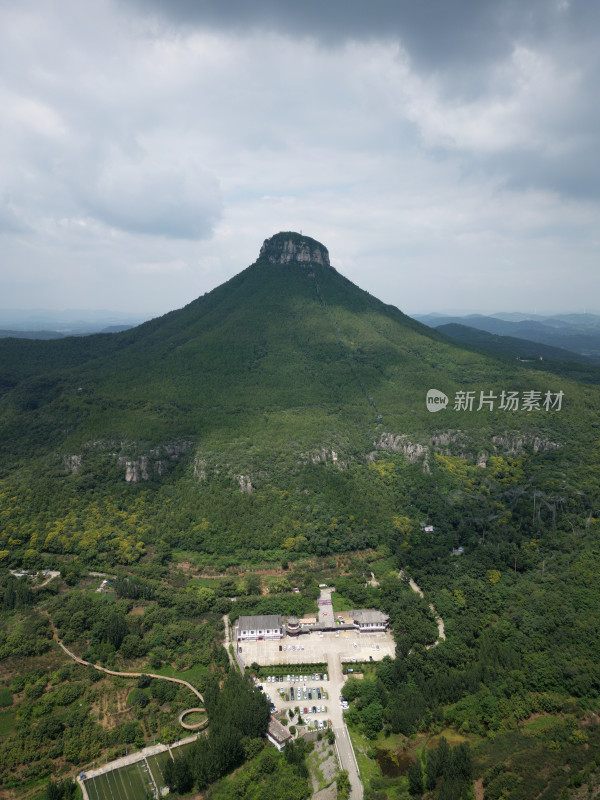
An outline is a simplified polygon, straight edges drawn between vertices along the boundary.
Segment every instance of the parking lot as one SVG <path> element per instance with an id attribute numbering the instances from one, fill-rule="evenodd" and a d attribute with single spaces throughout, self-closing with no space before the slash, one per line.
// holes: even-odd
<path id="1" fill-rule="evenodd" d="M 240 653 L 246 665 L 250 666 L 254 662 L 262 666 L 320 663 L 328 663 L 331 658 L 339 662 L 364 661 L 377 661 L 388 655 L 393 658 L 395 653 L 395 644 L 391 633 L 360 633 L 352 631 L 336 631 L 319 633 L 314 631 L 309 634 L 303 634 L 297 637 L 285 637 L 279 640 L 246 641 L 237 645 L 242 648 Z"/>
<path id="2" fill-rule="evenodd" d="M 321 633 L 315 631 L 295 637 L 285 637 L 280 640 L 243 642 L 240 654 L 248 666 L 255 662 L 261 666 L 286 665 L 286 673 L 281 681 L 267 681 L 268 674 L 261 679 L 262 686 L 279 712 L 300 707 L 304 722 L 310 727 L 327 724 L 332 727 L 336 736 L 336 746 L 342 768 L 348 770 L 351 786 L 350 800 L 362 800 L 363 792 L 356 761 L 344 719 L 340 700 L 347 676 L 343 674 L 343 665 L 347 665 L 349 669 L 357 669 L 359 662 L 379 661 L 387 655 L 395 657 L 395 644 L 391 633 L 361 633 L 350 630 L 341 630 Z M 314 680 L 310 670 L 300 669 L 299 664 L 327 663 L 327 673 Z M 295 699 L 291 699 L 291 688 L 295 689 Z M 315 698 L 316 689 L 321 692 L 321 698 Z M 301 689 L 301 700 L 297 695 L 297 689 Z M 304 700 L 304 689 L 308 695 Z M 307 697 L 311 690 L 312 698 Z M 315 705 L 319 710 L 313 712 Z"/>

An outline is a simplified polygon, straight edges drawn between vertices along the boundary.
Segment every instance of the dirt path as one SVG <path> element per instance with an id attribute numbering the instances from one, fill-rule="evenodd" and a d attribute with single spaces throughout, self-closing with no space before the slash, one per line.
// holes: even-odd
<path id="1" fill-rule="evenodd" d="M 440 615 L 437 612 L 433 604 L 429 604 L 429 607 L 434 617 L 438 627 L 438 639 L 433 643 L 426 646 L 426 650 L 436 646 L 440 643 L 439 642 L 446 639 L 444 622 Z M 409 578 L 408 582 L 411 589 L 421 596 L 424 600 L 424 594 L 420 588 L 412 578 Z M 402 580 L 405 579 L 404 572 L 401 569 L 397 577 Z"/>
<path id="2" fill-rule="evenodd" d="M 226 650 L 228 658 L 232 667 L 237 668 L 238 666 L 236 661 L 230 650 L 230 643 L 229 614 L 224 614 L 223 618 L 225 637 L 223 645 Z"/>

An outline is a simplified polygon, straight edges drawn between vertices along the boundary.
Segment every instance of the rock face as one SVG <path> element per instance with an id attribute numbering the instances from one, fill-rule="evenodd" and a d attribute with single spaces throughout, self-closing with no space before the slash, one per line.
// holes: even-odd
<path id="1" fill-rule="evenodd" d="M 296 263 L 308 266 L 311 262 L 324 266 L 330 267 L 329 254 L 326 247 L 314 239 L 292 232 L 282 232 L 264 241 L 263 245 L 260 251 L 259 258 L 265 258 L 271 262 L 285 264 Z"/>
<path id="2" fill-rule="evenodd" d="M 161 478 L 167 471 L 171 465 L 180 461 L 191 447 L 191 442 L 181 441 L 166 444 L 153 449 L 137 458 L 130 458 L 126 456 L 118 457 L 117 462 L 120 467 L 125 467 L 125 481 L 129 483 L 137 483 L 148 480 Z"/>
<path id="3" fill-rule="evenodd" d="M 66 472 L 70 472 L 73 474 L 77 474 L 82 466 L 83 459 L 82 454 L 64 455 L 63 464 Z"/>

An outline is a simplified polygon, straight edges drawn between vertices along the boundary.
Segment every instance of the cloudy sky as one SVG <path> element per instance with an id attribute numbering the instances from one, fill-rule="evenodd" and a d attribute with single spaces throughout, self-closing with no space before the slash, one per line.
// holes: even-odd
<path id="1" fill-rule="evenodd" d="M 600 200 L 599 3 L 580 0 L 307 0 L 294 4 L 280 0 L 26 0 L 0 4 L 0 308 L 104 308 L 157 314 L 182 306 L 253 263 L 264 239 L 281 230 L 300 230 L 326 244 L 335 267 L 363 288 L 409 313 L 433 311 L 600 311 Z"/>

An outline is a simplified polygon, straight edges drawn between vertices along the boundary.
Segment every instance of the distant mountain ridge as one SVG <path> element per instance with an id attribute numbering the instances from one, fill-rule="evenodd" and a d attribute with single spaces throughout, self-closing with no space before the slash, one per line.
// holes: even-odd
<path id="1" fill-rule="evenodd" d="M 69 309 L 57 311 L 46 309 L 0 309 L 0 336 L 8 336 L 28 338 L 58 338 L 71 335 L 88 335 L 94 333 L 122 330 L 133 327 L 151 318 L 152 314 L 86 309 L 88 310 Z"/>
<path id="2" fill-rule="evenodd" d="M 414 316 L 418 321 L 435 328 L 451 324 L 462 325 L 499 335 L 513 337 L 568 350 L 591 359 L 600 364 L 600 316 L 592 314 L 564 314 L 547 317 L 536 317 L 528 318 L 520 314 L 503 313 L 488 316 L 484 315 L 448 316 L 435 314 Z"/>

